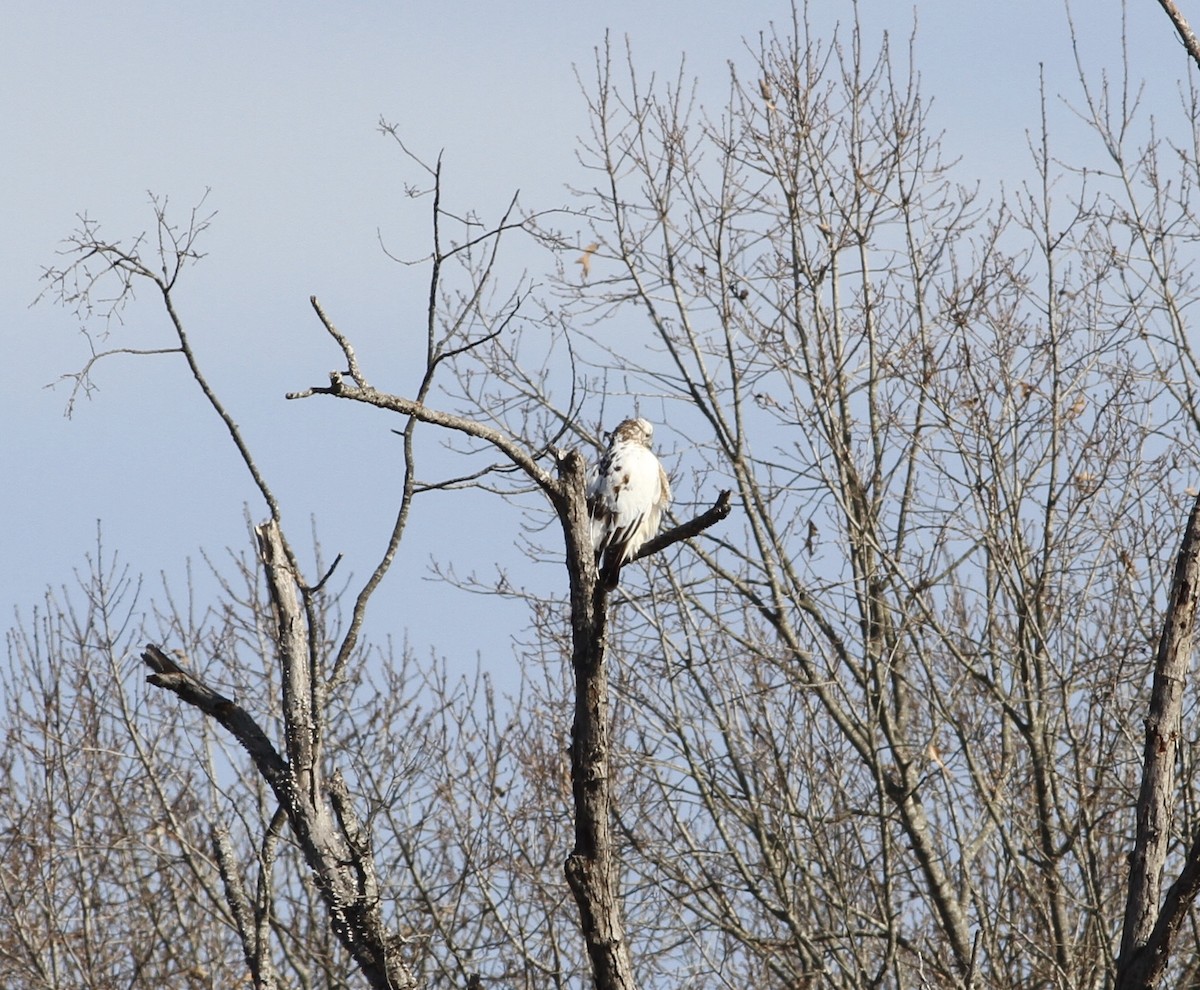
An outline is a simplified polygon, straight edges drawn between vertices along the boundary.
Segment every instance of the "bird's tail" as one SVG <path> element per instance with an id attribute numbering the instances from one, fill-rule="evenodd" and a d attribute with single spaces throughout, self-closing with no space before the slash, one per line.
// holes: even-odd
<path id="1" fill-rule="evenodd" d="M 599 565 L 599 578 L 602 585 L 606 590 L 611 591 L 618 587 L 620 571 L 623 561 L 622 547 L 610 548 L 604 553 Z"/>

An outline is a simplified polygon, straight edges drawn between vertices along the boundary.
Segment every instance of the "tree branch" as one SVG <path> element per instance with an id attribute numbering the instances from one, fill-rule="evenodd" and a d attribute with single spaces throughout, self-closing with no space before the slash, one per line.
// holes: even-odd
<path id="1" fill-rule="evenodd" d="M 1186 50 L 1196 64 L 1200 68 L 1200 41 L 1179 9 L 1174 0 L 1159 0 L 1160 5 L 1170 19 Z"/>
<path id="2" fill-rule="evenodd" d="M 321 789 L 319 757 L 320 739 L 318 723 L 323 713 L 314 693 L 321 681 L 314 668 L 315 658 L 310 655 L 304 615 L 298 595 L 298 577 L 291 567 L 278 524 L 273 520 L 255 528 L 266 577 L 276 629 L 273 640 L 278 649 L 281 672 L 287 756 L 293 778 L 311 804 L 316 805 Z"/>
<path id="3" fill-rule="evenodd" d="M 660 552 L 679 542 L 691 539 L 712 526 L 728 517 L 732 510 L 731 491 L 724 490 L 719 493 L 717 501 L 704 513 L 668 531 L 661 533 L 643 544 L 628 563 Z"/>
<path id="4" fill-rule="evenodd" d="M 500 431 L 477 421 L 432 409 L 414 400 L 381 391 L 369 386 L 347 384 L 341 372 L 331 372 L 329 387 L 313 387 L 302 391 L 287 393 L 286 399 L 300 399 L 315 395 L 328 395 L 360 402 L 380 408 L 410 416 L 418 420 L 460 432 L 489 443 L 502 453 L 544 491 L 558 510 L 562 509 L 564 496 L 559 482 L 536 462 L 521 445 Z"/>
<path id="5" fill-rule="evenodd" d="M 1174 768 L 1178 750 L 1183 691 L 1192 655 L 1197 598 L 1200 594 L 1200 497 L 1196 499 L 1181 542 L 1157 654 L 1146 731 L 1142 782 L 1137 807 L 1137 831 L 1130 863 L 1129 885 L 1117 979 L 1118 990 L 1154 987 L 1167 962 L 1170 943 L 1200 887 L 1200 834 L 1194 841 L 1183 870 L 1166 902 L 1159 908 L 1164 867 L 1171 838 L 1174 794 Z"/>
<path id="6" fill-rule="evenodd" d="M 154 672 L 146 677 L 149 683 L 174 693 L 184 702 L 195 707 L 222 725 L 249 754 L 260 774 L 278 794 L 287 792 L 287 765 L 255 720 L 242 708 L 209 687 L 173 660 L 157 645 L 147 644 L 141 656 L 142 662 Z"/>
<path id="7" fill-rule="evenodd" d="M 253 915 L 243 881 L 239 872 L 227 827 L 217 826 L 211 830 L 211 840 L 220 875 L 224 885 L 226 900 L 234 919 L 235 926 L 242 944 L 244 957 L 256 990 L 275 990 L 277 983 L 269 954 L 265 952 L 260 940 L 263 934 Z"/>

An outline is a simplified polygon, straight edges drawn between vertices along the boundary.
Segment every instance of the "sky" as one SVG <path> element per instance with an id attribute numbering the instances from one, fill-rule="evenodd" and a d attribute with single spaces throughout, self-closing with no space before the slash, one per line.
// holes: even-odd
<path id="1" fill-rule="evenodd" d="M 95 369 L 98 391 L 65 418 L 69 387 L 45 388 L 87 361 L 87 344 L 70 312 L 44 302 L 31 307 L 61 241 L 85 213 L 113 238 L 134 235 L 151 224 L 149 193 L 167 197 L 180 216 L 200 201 L 217 213 L 202 245 L 208 256 L 182 280 L 177 302 L 201 361 L 260 457 L 298 542 L 314 519 L 327 556 L 345 552 L 342 576 L 366 576 L 383 548 L 400 480 L 398 421 L 332 401 L 285 402 L 284 392 L 320 383 L 339 361 L 308 307 L 314 293 L 375 369 L 375 384 L 402 392 L 416 381 L 410 360 L 421 333 L 425 273 L 395 264 L 382 249 L 420 254 L 428 215 L 403 193 L 421 175 L 377 129 L 381 117 L 396 124 L 409 147 L 429 160 L 443 153 L 445 185 L 454 205 L 495 217 L 516 189 L 527 206 L 560 206 L 579 173 L 574 151 L 588 124 L 576 72 L 586 78 L 605 35 L 629 44 L 639 71 L 675 74 L 681 58 L 714 101 L 724 92 L 728 60 L 739 60 L 770 21 L 790 19 L 785 4 L 611 0 L 590 5 L 541 2 L 168 4 L 125 0 L 96 4 L 15 1 L 6 5 L 0 49 L 0 557 L 0 617 L 6 627 L 38 603 L 47 587 L 69 583 L 96 546 L 98 522 L 106 549 L 147 580 L 146 606 L 161 574 L 178 588 L 189 562 L 245 545 L 244 505 L 256 521 L 265 514 L 227 438 L 175 357 L 110 358 Z M 1039 66 L 1043 66 L 1061 153 L 1088 139 L 1070 116 L 1078 94 L 1065 9 L 1051 0 L 984 3 L 863 1 L 857 7 L 869 34 L 888 30 L 906 42 L 916 19 L 916 63 L 961 181 L 991 190 L 1029 178 L 1028 131 L 1037 127 Z M 422 513 L 384 592 L 372 629 L 444 653 L 456 669 L 510 665 L 521 616 L 500 609 L 485 622 L 461 622 L 479 602 L 428 579 L 431 558 L 485 574 L 523 565 L 511 542 L 520 519 L 453 496 Z M 1152 99 L 1168 99 L 1187 61 L 1157 3 L 1139 0 L 1127 10 L 1132 74 L 1147 77 Z M 1122 7 L 1113 0 L 1092 0 L 1075 11 L 1082 58 L 1094 70 L 1119 71 Z M 164 346 L 162 309 L 144 292 L 113 331 L 108 346 Z M 814 2 L 814 21 L 850 20 L 850 2 Z M 655 439 L 671 446 L 669 427 Z"/>

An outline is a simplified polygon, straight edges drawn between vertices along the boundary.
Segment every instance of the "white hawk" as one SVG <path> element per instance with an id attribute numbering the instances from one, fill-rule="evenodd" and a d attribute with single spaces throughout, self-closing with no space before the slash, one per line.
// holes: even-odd
<path id="1" fill-rule="evenodd" d="M 591 536 L 597 566 L 605 586 L 610 589 L 617 587 L 621 566 L 633 558 L 641 547 L 658 532 L 663 512 L 671 498 L 669 480 L 661 464 L 649 447 L 654 427 L 645 418 L 623 420 L 611 433 L 608 450 L 590 472 L 587 493 L 591 524 Z"/>

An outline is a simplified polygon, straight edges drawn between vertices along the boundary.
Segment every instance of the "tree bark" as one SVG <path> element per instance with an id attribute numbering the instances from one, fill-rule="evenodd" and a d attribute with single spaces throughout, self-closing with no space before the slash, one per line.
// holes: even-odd
<path id="1" fill-rule="evenodd" d="M 1183 871 L 1160 908 L 1163 872 L 1170 842 L 1174 793 L 1174 770 L 1178 747 L 1183 689 L 1192 654 L 1197 597 L 1200 592 L 1200 496 L 1193 506 L 1180 546 L 1157 655 L 1146 732 L 1142 781 L 1137 806 L 1137 830 L 1131 861 L 1117 982 L 1118 990 L 1154 987 L 1166 964 L 1171 941 L 1200 885 L 1200 834 L 1193 843 Z"/>

